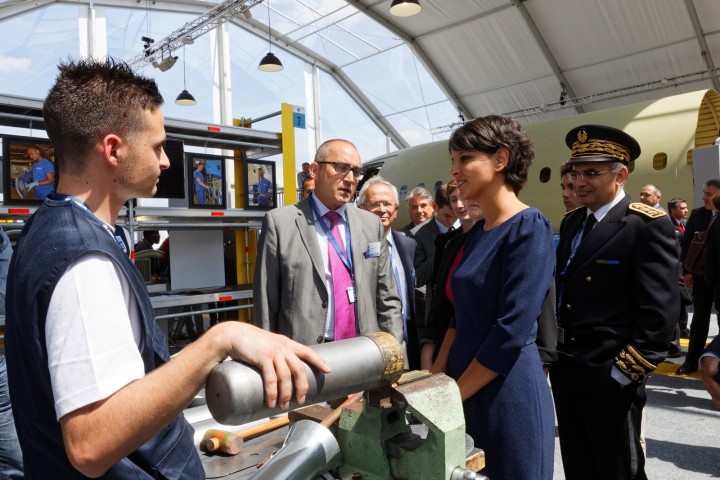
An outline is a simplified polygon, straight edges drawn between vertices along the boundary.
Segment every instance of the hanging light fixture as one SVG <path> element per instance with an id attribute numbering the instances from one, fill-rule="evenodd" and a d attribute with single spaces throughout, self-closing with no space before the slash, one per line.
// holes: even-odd
<path id="1" fill-rule="evenodd" d="M 560 82 L 561 90 L 560 99 L 559 97 L 559 102 L 561 106 L 564 106 L 567 100 L 568 96 L 568 94 L 564 82 Z"/>
<path id="2" fill-rule="evenodd" d="M 182 92 L 176 97 L 175 103 L 182 106 L 193 106 L 197 104 L 197 102 L 193 96 L 189 93 L 186 87 L 186 62 L 185 45 L 183 45 L 183 72 L 184 88 Z"/>
<path id="3" fill-rule="evenodd" d="M 268 12 L 268 31 L 269 47 L 269 51 L 262 59 L 259 64 L 258 69 L 265 72 L 278 72 L 283 70 L 284 68 L 281 62 L 271 51 L 272 42 L 271 39 L 270 14 L 270 7 L 269 0 L 267 0 Z"/>
<path id="4" fill-rule="evenodd" d="M 422 8 L 418 0 L 393 0 L 390 9 L 390 13 L 395 16 L 402 17 L 412 16 L 418 14 Z"/>

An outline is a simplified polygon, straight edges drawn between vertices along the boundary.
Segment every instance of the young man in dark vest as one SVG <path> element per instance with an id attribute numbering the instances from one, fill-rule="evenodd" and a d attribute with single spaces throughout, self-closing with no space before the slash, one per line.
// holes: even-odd
<path id="1" fill-rule="evenodd" d="M 11 398 L 28 479 L 103 477 L 115 479 L 143 478 L 204 479 L 205 475 L 193 442 L 193 430 L 180 413 L 205 383 L 209 370 L 229 356 L 255 364 L 263 371 L 267 405 L 287 407 L 292 396 L 302 403 L 308 387 L 301 358 L 326 371 L 323 361 L 310 350 L 286 338 L 236 322 L 220 323 L 170 361 L 165 341 L 156 324 L 144 281 L 131 262 L 114 226 L 119 211 L 128 199 L 153 196 L 161 171 L 170 166 L 163 147 L 166 138 L 161 110 L 162 98 L 154 81 L 137 75 L 123 62 L 90 60 L 60 64 L 60 73 L 43 106 L 44 121 L 62 172 L 56 193 L 50 195 L 25 226 L 11 262 L 7 291 L 6 342 Z"/>

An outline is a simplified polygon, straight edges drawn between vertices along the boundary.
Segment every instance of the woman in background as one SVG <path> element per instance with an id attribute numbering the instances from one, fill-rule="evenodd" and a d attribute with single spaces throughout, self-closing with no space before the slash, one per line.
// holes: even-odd
<path id="1" fill-rule="evenodd" d="M 439 235 L 436 241 L 436 248 L 431 301 L 427 317 L 425 330 L 421 339 L 422 346 L 421 355 L 421 369 L 430 369 L 438 353 L 438 346 L 442 344 L 449 324 L 455 313 L 454 308 L 447 294 L 450 287 L 449 280 L 452 273 L 462 255 L 462 250 L 467 233 L 473 226 L 477 218 L 471 218 L 470 214 L 459 195 L 455 178 L 447 182 L 447 192 L 450 202 L 450 206 L 460 222 L 461 227 Z"/>
<path id="2" fill-rule="evenodd" d="M 554 275 L 554 249 L 550 224 L 541 212 L 522 203 L 516 196 L 525 183 L 534 152 L 530 139 L 517 121 L 505 116 L 487 116 L 467 123 L 452 134 L 449 144 L 452 160 L 451 174 L 457 182 L 460 196 L 465 202 L 476 201 L 485 218 L 476 223 L 467 236 L 462 257 L 451 279 L 451 292 L 455 313 L 432 371 L 445 372 L 457 381 L 464 404 L 467 431 L 486 455 L 485 474 L 494 480 L 552 479 L 554 458 L 554 422 L 552 400 L 536 346 L 537 320 Z"/>

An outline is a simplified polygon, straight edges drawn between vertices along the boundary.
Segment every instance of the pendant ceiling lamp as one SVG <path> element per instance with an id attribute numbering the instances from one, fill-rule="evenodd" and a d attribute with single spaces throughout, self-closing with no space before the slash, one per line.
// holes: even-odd
<path id="1" fill-rule="evenodd" d="M 182 92 L 176 97 L 175 103 L 182 106 L 192 106 L 197 104 L 197 102 L 193 96 L 188 92 L 186 85 L 186 60 L 185 47 L 183 44 L 183 72 L 184 88 Z"/>
<path id="2" fill-rule="evenodd" d="M 395 16 L 402 17 L 412 16 L 418 14 L 422 8 L 418 0 L 393 0 L 390 9 L 390 13 Z"/>
<path id="3" fill-rule="evenodd" d="M 267 0 L 268 12 L 268 29 L 269 51 L 262 59 L 259 64 L 258 69 L 265 72 L 278 72 L 283 70 L 284 68 L 280 60 L 273 54 L 271 50 L 272 44 L 271 37 L 270 14 L 270 7 L 269 0 Z"/>

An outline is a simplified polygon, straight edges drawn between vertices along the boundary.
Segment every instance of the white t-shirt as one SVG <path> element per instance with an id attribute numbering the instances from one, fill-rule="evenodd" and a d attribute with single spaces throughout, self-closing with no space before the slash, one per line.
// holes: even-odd
<path id="1" fill-rule="evenodd" d="M 61 278 L 54 291 L 50 302 L 45 328 L 49 367 L 57 419 L 80 408 L 108 397 L 126 385 L 144 376 L 144 367 L 139 348 L 142 334 L 140 313 L 129 283 L 121 271 L 108 256 L 88 253 L 71 265 Z"/>

